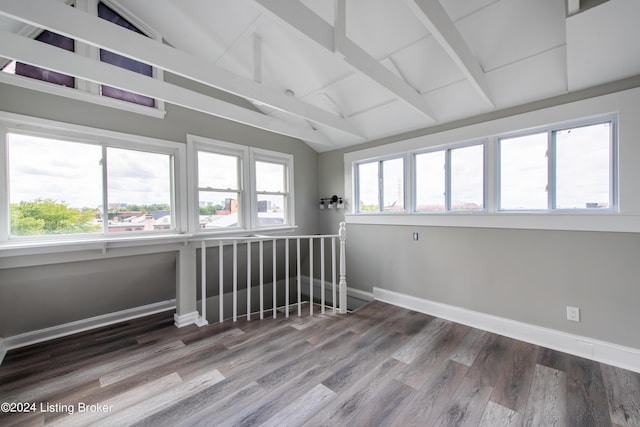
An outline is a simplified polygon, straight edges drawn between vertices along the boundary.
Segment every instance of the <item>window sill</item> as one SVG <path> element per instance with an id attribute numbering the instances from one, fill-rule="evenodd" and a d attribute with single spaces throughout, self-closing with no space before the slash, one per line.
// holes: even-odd
<path id="1" fill-rule="evenodd" d="M 59 239 L 38 240 L 32 239 L 21 239 L 0 243 L 0 269 L 40 265 L 63 262 L 72 262 L 109 257 L 141 255 L 155 253 L 176 251 L 179 247 L 188 245 L 190 242 L 213 241 L 217 239 L 228 239 L 259 235 L 264 236 L 279 236 L 284 233 L 293 233 L 298 226 L 283 226 L 248 230 L 236 230 L 195 235 L 189 234 L 165 234 L 107 237 L 100 236 L 78 237 L 69 236 Z"/>
<path id="2" fill-rule="evenodd" d="M 162 234 L 160 235 L 147 235 L 115 237 L 99 237 L 77 238 L 68 237 L 63 239 L 50 239 L 46 240 L 22 239 L 9 241 L 0 245 L 0 258 L 4 257 L 8 257 L 49 254 L 54 253 L 73 252 L 100 251 L 104 254 L 111 249 L 146 246 L 153 245 L 163 245 L 189 242 L 191 234 Z"/>
<path id="3" fill-rule="evenodd" d="M 448 227 L 467 227 L 546 230 L 621 232 L 640 232 L 640 215 L 636 215 L 613 213 L 493 213 L 478 212 L 459 212 L 461 213 L 401 214 L 385 214 L 381 215 L 373 214 L 345 214 L 345 221 L 349 224 L 424 226 Z"/>
<path id="4" fill-rule="evenodd" d="M 144 106 L 125 101 L 123 101 L 76 89 L 40 81 L 26 77 L 15 75 L 0 71 L 0 83 L 4 83 L 24 88 L 64 97 L 126 111 L 158 118 L 164 118 L 166 113 L 165 109 L 153 108 Z"/>

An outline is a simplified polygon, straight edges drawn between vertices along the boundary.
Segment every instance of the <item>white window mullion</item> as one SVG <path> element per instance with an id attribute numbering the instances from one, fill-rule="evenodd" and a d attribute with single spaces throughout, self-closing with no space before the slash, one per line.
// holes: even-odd
<path id="1" fill-rule="evenodd" d="M 548 204 L 548 209 L 552 210 L 556 209 L 556 151 L 555 134 L 552 130 L 547 132 L 548 138 L 548 148 L 547 152 L 548 170 L 548 182 L 547 186 Z"/>
<path id="2" fill-rule="evenodd" d="M 102 157 L 101 161 L 102 173 L 102 190 L 103 212 L 103 233 L 105 236 L 108 235 L 109 229 L 109 221 L 108 190 L 107 149 L 106 145 L 102 145 Z"/>
<path id="3" fill-rule="evenodd" d="M 451 149 L 447 149 L 445 152 L 445 212 L 450 212 L 452 207 L 451 194 L 451 176 L 452 178 L 451 171 Z"/>
<path id="4" fill-rule="evenodd" d="M 9 237 L 10 207 L 9 180 L 9 161 L 7 153 L 7 128 L 0 128 L 0 160 L 4 165 L 3 171 L 0 175 L 0 242 L 7 241 Z"/>

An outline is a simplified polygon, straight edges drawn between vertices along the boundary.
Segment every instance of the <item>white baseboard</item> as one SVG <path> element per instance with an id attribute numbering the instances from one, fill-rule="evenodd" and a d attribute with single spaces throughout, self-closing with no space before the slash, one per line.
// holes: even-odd
<path id="1" fill-rule="evenodd" d="M 175 309 L 177 300 L 173 299 L 172 300 L 164 301 L 107 314 L 42 329 L 0 339 L 0 364 L 1 364 L 7 351 L 33 344 L 89 330 L 132 319 L 170 310 Z"/>
<path id="2" fill-rule="evenodd" d="M 198 324 L 200 321 L 200 315 L 198 311 L 194 311 L 183 315 L 174 314 L 174 318 L 175 326 L 179 328 L 187 326 L 193 324 Z"/>
<path id="3" fill-rule="evenodd" d="M 538 326 L 441 303 L 407 295 L 380 288 L 374 288 L 373 293 L 375 299 L 448 320 L 509 337 L 607 364 L 640 373 L 640 349 L 620 345 Z"/>
<path id="4" fill-rule="evenodd" d="M 347 296 L 359 299 L 365 301 L 374 301 L 374 293 L 368 292 L 353 288 L 349 288 L 347 285 Z M 326 294 L 327 301 L 332 301 L 332 282 L 325 280 L 324 287 L 327 293 Z M 320 295 L 315 291 L 319 292 L 322 286 L 322 282 L 320 279 L 314 278 L 314 295 Z M 308 286 L 309 280 L 309 276 L 302 276 L 302 282 Z M 306 295 L 308 295 L 308 289 L 302 291 Z M 336 282 L 336 293 L 338 288 L 338 284 Z"/>

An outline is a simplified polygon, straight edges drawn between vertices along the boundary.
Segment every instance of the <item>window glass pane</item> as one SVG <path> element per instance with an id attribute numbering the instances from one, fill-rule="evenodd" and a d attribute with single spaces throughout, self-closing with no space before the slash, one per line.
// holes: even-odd
<path id="1" fill-rule="evenodd" d="M 610 196 L 610 152 L 611 124 L 609 122 L 600 124 L 581 127 L 555 132 L 556 150 L 556 208 L 561 209 L 609 208 Z"/>
<path id="2" fill-rule="evenodd" d="M 39 137 L 14 134 L 8 134 L 9 165 L 10 217 L 11 234 L 15 236 L 87 233 L 102 231 L 102 171 L 101 164 L 102 150 L 100 146 Z"/>
<path id="3" fill-rule="evenodd" d="M 261 226 L 276 225 L 282 225 L 286 223 L 286 197 L 282 195 L 273 195 L 259 194 L 257 197 L 257 207 L 258 223 Z"/>
<path id="4" fill-rule="evenodd" d="M 74 88 L 75 86 L 75 77 L 20 62 L 12 61 L 2 68 L 4 72 L 23 76 L 51 83 Z M 73 52 L 75 49 L 75 43 L 73 39 L 69 38 L 47 30 L 43 30 L 35 39 L 35 40 Z"/>
<path id="5" fill-rule="evenodd" d="M 141 231 L 155 231 L 172 229 L 172 199 L 171 156 L 166 154 L 143 152 L 109 147 L 107 151 L 108 222 L 108 232 Z"/>
<path id="6" fill-rule="evenodd" d="M 256 161 L 255 167 L 256 167 L 256 191 L 273 192 L 278 192 L 282 193 L 286 192 L 285 185 L 285 164 Z"/>
<path id="7" fill-rule="evenodd" d="M 201 151 L 198 154 L 198 188 L 204 188 L 234 190 L 240 190 L 239 177 L 239 158 L 236 156 L 225 155 Z"/>
<path id="8" fill-rule="evenodd" d="M 108 63 L 141 74 L 151 77 L 153 74 L 153 68 L 149 65 L 100 48 L 100 61 Z M 101 85 L 102 95 L 113 98 L 151 107 L 155 107 L 155 100 L 152 98 L 104 85 Z M 112 9 L 107 6 L 103 3 L 99 1 L 98 6 L 98 15 L 99 17 L 122 27 L 140 34 L 144 35 L 140 30 Z"/>
<path id="9" fill-rule="evenodd" d="M 379 162 L 367 163 L 359 164 L 357 168 L 358 178 L 358 198 L 359 196 L 358 211 L 360 212 L 379 211 L 379 179 L 378 174 L 379 166 Z"/>
<path id="10" fill-rule="evenodd" d="M 388 160 L 382 161 L 383 175 L 383 201 L 384 211 L 399 211 L 404 210 L 404 160 L 400 158 L 398 159 Z"/>
<path id="11" fill-rule="evenodd" d="M 425 153 L 416 155 L 415 160 L 416 192 L 415 211 L 445 211 L 445 151 L 437 151 L 435 152 Z"/>
<path id="12" fill-rule="evenodd" d="M 484 149 L 482 144 L 461 148 L 451 150 L 451 210 L 457 210 L 473 211 L 483 209 L 484 191 Z"/>
<path id="13" fill-rule="evenodd" d="M 500 209 L 507 210 L 534 209 L 548 209 L 548 194 L 546 190 L 548 182 L 548 170 L 547 151 L 548 147 L 547 132 L 500 140 Z"/>
<path id="14" fill-rule="evenodd" d="M 199 191 L 199 206 L 200 212 L 199 221 L 200 229 L 208 230 L 229 227 L 235 227 L 239 226 L 239 221 L 238 212 L 240 207 L 238 201 L 240 194 L 233 192 Z"/>

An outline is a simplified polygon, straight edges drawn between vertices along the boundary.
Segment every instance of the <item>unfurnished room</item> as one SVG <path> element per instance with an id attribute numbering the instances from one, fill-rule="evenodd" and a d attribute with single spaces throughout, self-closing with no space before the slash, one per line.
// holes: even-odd
<path id="1" fill-rule="evenodd" d="M 586 426 L 640 427 L 640 179 L 640 1 L 629 0 L 0 0 L 0 426 Z"/>

